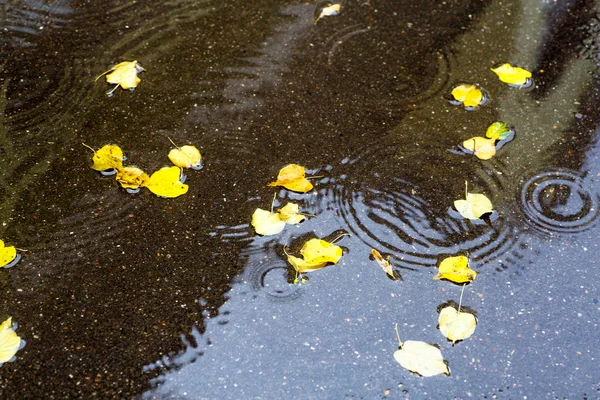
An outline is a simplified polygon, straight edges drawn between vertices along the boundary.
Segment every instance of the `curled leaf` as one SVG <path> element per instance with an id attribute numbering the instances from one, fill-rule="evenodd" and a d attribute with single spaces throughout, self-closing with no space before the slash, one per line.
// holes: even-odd
<path id="1" fill-rule="evenodd" d="M 514 85 L 522 86 L 526 84 L 528 80 L 532 76 L 531 72 L 521 68 L 515 67 L 508 63 L 506 63 L 496 68 L 491 68 L 492 71 L 497 74 L 499 78 L 502 82 Z"/>
<path id="2" fill-rule="evenodd" d="M 466 149 L 473 152 L 479 159 L 486 160 L 490 159 L 496 154 L 495 139 L 489 139 L 481 137 L 474 137 L 464 141 L 462 145 Z"/>
<path id="3" fill-rule="evenodd" d="M 169 198 L 175 198 L 188 192 L 188 185 L 183 183 L 184 177 L 181 167 L 173 166 L 171 167 L 165 167 L 153 173 L 148 180 L 143 186 L 147 187 L 151 192 L 159 196 Z"/>
<path id="4" fill-rule="evenodd" d="M 454 205 L 457 210 L 463 217 L 472 220 L 480 219 L 482 215 L 489 213 L 493 211 L 493 206 L 490 200 L 483 194 L 467 193 L 466 199 L 462 199 L 454 201 Z"/>
<path id="5" fill-rule="evenodd" d="M 119 86 L 125 89 L 133 89 L 140 83 L 140 79 L 137 75 L 141 72 L 146 70 L 136 61 L 129 62 L 122 62 L 112 67 L 108 70 L 96 77 L 95 82 L 102 76 L 106 74 L 106 81 L 111 84 L 116 84 L 115 90 Z M 109 94 L 112 94 L 112 90 Z"/>
<path id="6" fill-rule="evenodd" d="M 461 312 L 452 306 L 447 306 L 441 310 L 439 317 L 438 324 L 440 330 L 443 335 L 454 344 L 458 341 L 463 340 L 471 336 L 476 329 L 477 321 L 473 314 L 465 312 Z"/>
<path id="7" fill-rule="evenodd" d="M 0 268 L 10 268 L 16 264 L 20 259 L 20 255 L 18 255 L 15 246 L 5 246 L 4 242 L 0 239 Z"/>
<path id="8" fill-rule="evenodd" d="M 15 327 L 12 323 L 12 318 L 9 318 L 3 322 L 0 326 L 0 366 L 4 363 L 13 361 L 16 353 L 22 346 L 24 343 L 21 339 L 15 332 Z"/>
<path id="9" fill-rule="evenodd" d="M 456 101 L 463 104 L 466 107 L 476 107 L 484 102 L 484 96 L 483 92 L 474 85 L 467 85 L 464 84 L 456 86 L 452 91 L 451 94 Z"/>
<path id="10" fill-rule="evenodd" d="M 194 146 L 188 145 L 187 145 L 173 149 L 169 152 L 168 157 L 174 165 L 182 168 L 201 169 L 202 167 L 202 158 L 199 150 Z"/>
<path id="11" fill-rule="evenodd" d="M 507 139 L 510 135 L 511 131 L 508 127 L 506 122 L 494 122 L 487 128 L 486 133 L 486 137 L 492 139 L 499 140 L 503 140 Z"/>
<path id="12" fill-rule="evenodd" d="M 447 362 L 445 361 L 439 348 L 424 342 L 407 340 L 401 346 L 401 348 L 394 353 L 395 360 L 403 367 L 411 372 L 418 374 L 424 377 L 428 377 L 442 374 L 450 375 L 450 373 Z"/>
<path id="13" fill-rule="evenodd" d="M 281 169 L 278 175 L 277 181 L 268 184 L 268 186 L 282 186 L 290 190 L 304 193 L 310 191 L 314 186 L 305 177 L 305 167 L 295 164 L 289 164 Z"/>
<path id="14" fill-rule="evenodd" d="M 129 166 L 117 170 L 116 180 L 120 183 L 123 188 L 128 189 L 134 190 L 146 185 L 148 183 L 149 179 L 148 175 L 144 171 L 139 168 L 133 166 Z"/>
<path id="15" fill-rule="evenodd" d="M 334 16 L 339 14 L 341 9 L 341 4 L 333 4 L 330 2 L 324 2 L 319 5 L 315 10 L 315 24 L 321 19 L 327 16 Z"/>
<path id="16" fill-rule="evenodd" d="M 398 272 L 393 269 L 388 260 L 384 259 L 380 252 L 375 249 L 372 249 L 371 254 L 374 259 L 377 263 L 386 273 L 392 280 L 402 280 L 401 276 Z"/>
<path id="17" fill-rule="evenodd" d="M 442 260 L 438 268 L 438 273 L 433 279 L 445 279 L 457 283 L 465 283 L 473 281 L 477 275 L 476 271 L 472 270 L 468 267 L 469 261 L 467 257 L 463 256 L 456 256 L 452 257 L 449 257 Z"/>

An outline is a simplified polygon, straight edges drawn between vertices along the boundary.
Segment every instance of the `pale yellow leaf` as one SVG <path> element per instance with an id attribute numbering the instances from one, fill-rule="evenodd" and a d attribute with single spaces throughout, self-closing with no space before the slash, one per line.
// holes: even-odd
<path id="1" fill-rule="evenodd" d="M 453 344 L 458 341 L 468 338 L 475 332 L 477 321 L 473 314 L 464 312 L 460 312 L 452 306 L 447 306 L 441 310 L 438 323 L 441 333 L 450 340 Z"/>
<path id="2" fill-rule="evenodd" d="M 410 371 L 418 374 L 424 377 L 428 377 L 442 374 L 451 375 L 447 363 L 443 358 L 441 351 L 436 347 L 421 341 L 412 341 L 408 340 L 403 343 L 400 349 L 394 353 L 394 357 L 401 366 Z"/>
<path id="3" fill-rule="evenodd" d="M 3 363 L 11 361 L 21 346 L 21 339 L 14 331 L 12 323 L 12 319 L 10 317 L 0 325 L 0 367 Z"/>
<path id="4" fill-rule="evenodd" d="M 169 152 L 168 157 L 174 165 L 179 167 L 184 168 L 200 169 L 202 164 L 202 158 L 199 150 L 194 146 L 187 145 L 173 149 Z"/>
<path id="5" fill-rule="evenodd" d="M 272 213 L 266 210 L 261 209 L 257 208 L 253 214 L 251 223 L 255 230 L 257 234 L 267 236 L 271 235 L 275 235 L 279 233 L 285 228 L 286 222 L 280 219 L 280 213 Z"/>

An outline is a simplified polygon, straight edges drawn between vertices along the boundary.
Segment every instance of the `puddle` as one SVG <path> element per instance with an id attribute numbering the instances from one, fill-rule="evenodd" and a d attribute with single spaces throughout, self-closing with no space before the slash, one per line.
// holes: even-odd
<path id="1" fill-rule="evenodd" d="M 0 2 L 4 45 L 0 138 L 0 239 L 25 250 L 18 265 L 0 272 L 0 322 L 11 315 L 27 343 L 13 362 L 2 365 L 1 398 L 36 396 L 175 398 L 485 398 L 501 397 L 592 398 L 600 389 L 595 370 L 598 357 L 598 286 L 593 265 L 600 255 L 597 244 L 600 160 L 598 141 L 598 26 L 595 3 L 564 5 L 532 1 L 490 2 L 462 5 L 429 1 L 393 3 L 349 2 L 315 22 L 316 3 L 187 1 L 131 3 L 112 1 L 101 7 L 78 1 Z M 142 190 L 134 196 L 120 189 L 113 177 L 91 171 L 91 154 L 81 143 L 97 148 L 109 143 L 121 145 L 130 163 L 150 172 L 169 164 L 170 137 L 178 145 L 195 144 L 202 153 L 203 169 L 186 173 L 189 193 L 175 199 L 162 199 Z M 439 305 L 459 302 L 461 286 L 433 279 L 441 258 L 467 253 L 478 278 L 465 288 L 462 305 L 477 313 L 478 325 L 472 337 L 453 345 L 436 329 Z M 439 343 L 452 375 L 424 379 L 406 371 L 392 358 L 397 346 L 395 322 L 403 339 Z M 306 274 L 298 285 L 283 248 L 297 252 L 307 238 L 333 235 L 348 232 L 338 243 L 345 251 L 339 263 Z M 277 207 L 293 200 L 310 218 L 276 236 L 258 237 L 249 222 L 255 208 L 268 209 L 275 193 Z M 459 147 L 497 121 L 506 121 L 515 133 L 490 160 L 479 160 Z M 135 92 L 117 89 L 110 99 L 105 94 L 110 85 L 93 78 L 118 62 L 138 60 L 146 69 Z M 305 195 L 267 186 L 289 162 L 305 166 L 316 188 Z M 495 208 L 487 220 L 465 220 L 451 205 L 464 196 L 466 180 L 469 192 L 486 194 Z M 490 99 L 471 111 L 447 103 L 452 88 L 465 81 L 485 89 Z M 525 90 L 502 83 L 490 69 L 506 61 L 531 70 L 536 84 Z M 381 252 L 404 279 L 394 282 L 370 256 L 372 248 Z"/>

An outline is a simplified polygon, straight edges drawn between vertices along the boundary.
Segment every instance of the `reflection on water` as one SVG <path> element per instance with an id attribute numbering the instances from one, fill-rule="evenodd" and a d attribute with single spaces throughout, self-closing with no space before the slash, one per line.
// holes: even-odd
<path id="1" fill-rule="evenodd" d="M 551 28 L 561 17 L 584 25 L 592 11 L 588 3 L 568 8 L 533 1 L 439 2 L 344 2 L 340 15 L 313 21 L 316 4 L 281 1 L 247 2 L 177 0 L 138 2 L 109 1 L 104 8 L 81 2 L 0 2 L 10 16 L 1 26 L 11 34 L 13 54 L 3 66 L 0 138 L 0 233 L 12 243 L 22 242 L 28 251 L 18 267 L 0 273 L 3 312 L 14 311 L 32 340 L 23 353 L 0 384 L 17 393 L 24 383 L 43 378 L 44 393 L 70 388 L 74 397 L 132 397 L 152 383 L 144 398 L 320 398 L 410 396 L 427 398 L 493 395 L 509 386 L 521 394 L 544 393 L 554 375 L 541 374 L 531 387 L 525 380 L 528 348 L 541 345 L 530 338 L 562 329 L 574 321 L 566 308 L 553 324 L 540 322 L 547 314 L 530 316 L 552 299 L 560 251 L 593 247 L 584 241 L 597 234 L 599 145 L 594 141 L 600 101 L 588 71 L 596 61 L 565 51 L 552 63 L 545 47 L 573 42 Z M 190 193 L 175 200 L 128 195 L 91 171 L 82 141 L 96 147 L 118 141 L 139 166 L 152 171 L 168 162 L 169 139 L 200 146 L 205 162 L 202 176 L 190 175 Z M 451 349 L 435 329 L 436 307 L 461 295 L 456 286 L 431 280 L 439 258 L 467 252 L 479 276 L 466 290 L 463 303 L 477 310 L 480 323 L 474 336 Z M 308 174 L 321 176 L 310 194 L 277 191 L 276 203 L 294 201 L 313 217 L 275 237 L 257 237 L 249 224 L 254 208 L 268 208 L 274 189 L 264 187 L 290 161 L 306 166 Z M 282 249 L 309 235 L 323 237 L 338 229 L 348 231 L 340 263 L 306 275 L 310 280 L 295 286 Z M 405 374 L 394 361 L 396 321 L 407 339 L 442 343 L 450 358 L 453 375 L 444 381 L 427 381 Z M 108 99 L 92 79 L 111 64 L 136 59 L 148 69 L 138 90 Z M 518 134 L 488 162 L 456 151 L 465 139 L 482 135 L 493 121 L 506 121 Z M 453 201 L 464 196 L 465 180 L 470 192 L 486 194 L 496 209 L 490 221 L 467 221 L 452 208 Z M 492 101 L 470 112 L 449 105 L 444 97 L 458 82 L 472 82 L 488 89 Z M 534 70 L 536 87 L 528 91 L 506 87 L 488 68 L 506 61 Z M 392 266 L 402 269 L 403 282 L 392 282 L 369 257 L 372 249 L 391 255 Z M 554 338 L 561 349 L 588 355 L 590 346 L 567 336 Z M 581 301 L 575 308 L 590 321 L 594 303 Z M 581 288 L 588 283 L 572 280 L 560 284 Z M 540 352 L 538 360 L 543 367 L 549 358 Z M 534 336 L 520 333 L 530 326 Z M 464 381 L 480 386 L 465 389 Z M 568 279 L 586 275 L 583 269 Z"/>

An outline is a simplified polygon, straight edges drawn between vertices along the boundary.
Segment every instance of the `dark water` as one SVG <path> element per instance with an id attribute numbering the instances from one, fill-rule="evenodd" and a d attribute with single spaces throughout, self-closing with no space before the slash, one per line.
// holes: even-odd
<path id="1" fill-rule="evenodd" d="M 312 23 L 317 3 L 281 1 L 0 1 L 1 23 L 0 238 L 26 251 L 17 267 L 0 271 L 0 319 L 12 316 L 28 345 L 0 369 L 0 398 L 195 398 L 199 399 L 374 398 L 597 398 L 600 394 L 598 323 L 600 287 L 595 271 L 600 258 L 598 220 L 600 149 L 598 145 L 600 34 L 596 2 L 496 1 L 343 1 L 341 14 Z M 179 144 L 193 143 L 202 150 L 205 168 L 188 173 L 189 193 L 176 199 L 160 199 L 145 191 L 132 196 L 90 169 L 91 153 L 81 143 L 97 148 L 108 143 L 120 144 L 131 163 L 150 172 L 168 164 L 169 137 Z M 275 190 L 266 186 L 282 166 L 292 162 L 306 166 L 309 174 L 322 176 L 308 195 L 277 190 L 277 205 L 292 199 L 314 217 L 273 237 L 256 237 L 249 223 L 255 207 L 268 208 Z M 452 347 L 436 328 L 438 305 L 460 297 L 460 286 L 432 280 L 441 257 L 468 252 L 479 277 L 465 289 L 463 304 L 477 311 L 479 322 L 474 336 Z M 282 247 L 296 251 L 308 237 L 326 237 L 343 231 L 344 255 L 339 264 L 308 274 L 309 281 L 295 286 Z M 449 377 L 420 378 L 401 368 L 392 357 L 398 346 L 393 323 L 398 323 L 402 338 L 440 344 L 452 371 Z M 508 121 L 517 134 L 489 162 L 459 152 L 458 143 L 481 134 L 494 121 Z M 112 64 L 136 59 L 147 69 L 138 88 L 106 97 L 107 84 L 92 80 Z M 463 194 L 466 179 L 471 192 L 487 194 L 496 208 L 488 222 L 464 220 L 451 206 Z M 491 95 L 489 103 L 472 112 L 450 105 L 445 98 L 457 83 L 477 83 Z M 525 67 L 534 73 L 535 87 L 529 91 L 506 87 L 489 69 L 506 61 Z M 381 251 L 402 274 L 403 282 L 390 281 L 369 255 L 372 247 Z"/>

